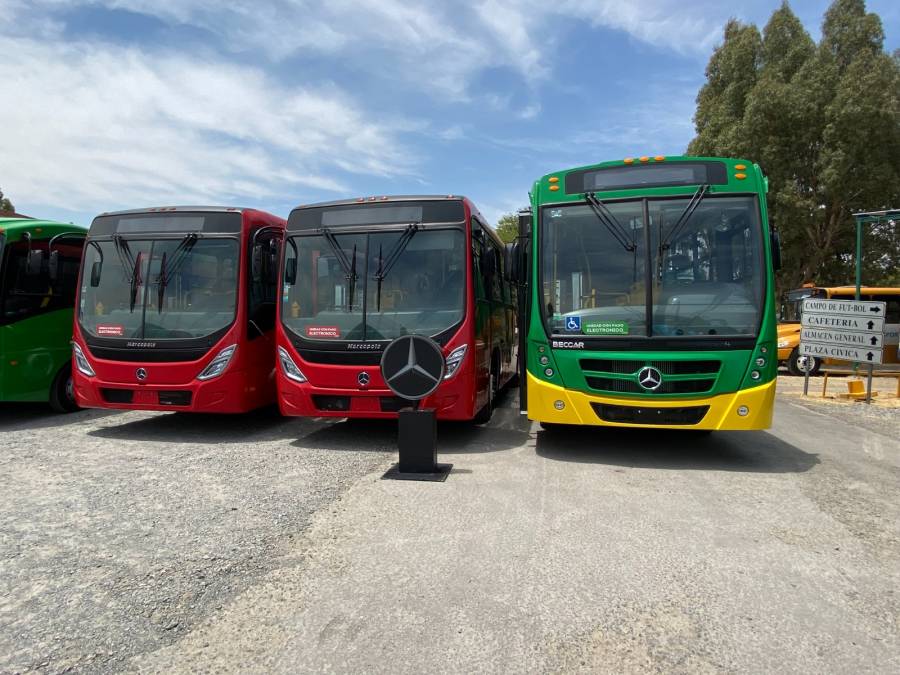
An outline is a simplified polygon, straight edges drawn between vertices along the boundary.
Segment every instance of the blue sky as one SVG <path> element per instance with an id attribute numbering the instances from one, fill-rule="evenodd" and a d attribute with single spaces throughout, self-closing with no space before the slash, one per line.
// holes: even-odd
<path id="1" fill-rule="evenodd" d="M 0 77 L 7 100 L 0 108 L 0 185 L 22 213 L 88 224 L 98 212 L 123 208 L 196 203 L 256 206 L 284 216 L 299 203 L 381 194 L 448 193 L 470 195 L 490 221 L 526 203 L 531 181 L 550 170 L 632 155 L 682 153 L 693 134 L 694 100 L 709 57 L 729 16 L 763 25 L 780 0 L 749 0 L 737 6 L 710 0 L 557 0 L 405 2 L 401 0 L 262 1 L 165 0 L 0 0 Z M 893 0 L 868 0 L 868 9 L 882 15 L 888 50 L 900 47 L 900 4 Z M 797 0 L 790 4 L 817 39 L 827 0 Z"/>

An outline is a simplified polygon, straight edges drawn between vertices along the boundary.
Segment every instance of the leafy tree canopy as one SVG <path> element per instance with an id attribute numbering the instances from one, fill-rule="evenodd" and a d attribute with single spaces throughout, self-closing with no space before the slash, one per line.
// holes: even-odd
<path id="1" fill-rule="evenodd" d="M 884 51 L 881 20 L 876 14 L 867 13 L 864 0 L 835 0 L 825 14 L 821 41 L 816 45 L 786 1 L 773 13 L 761 34 L 756 27 L 733 20 L 726 25 L 722 44 L 716 48 L 706 69 L 707 81 L 698 93 L 695 123 L 697 134 L 688 147 L 689 154 L 745 157 L 760 163 L 770 180 L 769 215 L 781 231 L 785 265 L 778 279 L 781 290 L 810 281 L 824 285 L 851 283 L 853 279 L 855 244 L 854 212 L 900 206 L 900 53 L 888 54 Z M 900 283 L 900 230 L 896 222 L 867 227 L 864 239 L 863 282 L 873 285 Z"/>

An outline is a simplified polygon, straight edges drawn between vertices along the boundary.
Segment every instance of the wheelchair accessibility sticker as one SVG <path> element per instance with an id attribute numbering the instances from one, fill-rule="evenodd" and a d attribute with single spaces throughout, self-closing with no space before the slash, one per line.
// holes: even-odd
<path id="1" fill-rule="evenodd" d="M 565 318 L 565 330 L 569 332 L 581 332 L 581 316 L 570 316 Z"/>

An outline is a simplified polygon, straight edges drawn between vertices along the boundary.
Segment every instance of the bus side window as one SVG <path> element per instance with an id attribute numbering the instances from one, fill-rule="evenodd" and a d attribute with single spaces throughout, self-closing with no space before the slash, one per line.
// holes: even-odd
<path id="1" fill-rule="evenodd" d="M 252 340 L 274 328 L 276 316 L 276 303 L 278 296 L 279 285 L 278 274 L 278 265 L 280 246 L 280 240 L 277 235 L 260 236 L 255 244 L 248 261 L 251 268 L 248 272 L 249 283 L 248 296 L 248 337 Z M 258 278 L 253 278 L 252 268 L 254 256 L 260 261 L 260 266 Z"/>
<path id="2" fill-rule="evenodd" d="M 32 250 L 42 250 L 45 254 L 41 269 L 38 274 L 26 274 L 28 250 L 27 242 L 19 241 L 7 246 L 4 253 L 3 277 L 0 281 L 2 291 L 0 315 L 4 323 L 21 320 L 44 313 L 73 307 L 82 243 L 54 246 L 60 252 L 59 265 L 59 275 L 56 283 L 51 284 L 48 273 L 46 252 L 48 247 L 48 241 L 32 241 Z"/>

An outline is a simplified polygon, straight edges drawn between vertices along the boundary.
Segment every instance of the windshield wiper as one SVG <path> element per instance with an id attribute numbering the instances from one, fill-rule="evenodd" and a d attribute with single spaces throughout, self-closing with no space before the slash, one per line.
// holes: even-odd
<path id="1" fill-rule="evenodd" d="M 322 228 L 321 233 L 330 245 L 338 261 L 345 273 L 345 277 L 348 282 L 348 287 L 349 295 L 347 303 L 347 312 L 352 311 L 352 303 L 357 279 L 356 266 L 356 246 L 354 243 L 352 263 L 347 257 L 333 233 L 327 228 Z"/>
<path id="2" fill-rule="evenodd" d="M 670 249 L 671 244 L 686 225 L 709 191 L 710 187 L 707 183 L 699 186 L 682 212 L 674 225 L 660 243 L 658 251 L 657 276 L 658 280 L 662 278 L 663 264 L 663 257 L 665 252 Z"/>
<path id="3" fill-rule="evenodd" d="M 394 246 L 388 254 L 387 259 L 382 257 L 382 247 L 380 243 L 379 248 L 379 266 L 374 276 L 377 283 L 376 306 L 376 311 L 380 312 L 380 304 L 382 283 L 409 243 L 420 227 L 418 223 L 411 223 L 406 228 Z"/>
<path id="4" fill-rule="evenodd" d="M 162 311 L 164 297 L 166 288 L 171 279 L 177 272 L 187 258 L 191 250 L 200 237 L 196 233 L 192 232 L 186 234 L 182 240 L 173 252 L 173 260 L 170 269 L 167 265 L 167 255 L 164 250 L 160 265 L 160 270 L 157 281 L 158 285 L 158 314 Z"/>
<path id="5" fill-rule="evenodd" d="M 143 252 L 139 252 L 137 258 L 135 259 L 130 282 L 130 312 L 133 313 L 136 302 L 138 287 L 143 283 L 140 277 L 141 273 L 141 265 Z"/>
<path id="6" fill-rule="evenodd" d="M 603 202 L 592 192 L 585 192 L 585 199 L 603 225 L 607 228 L 610 233 L 625 250 L 631 252 L 636 251 L 636 245 L 633 240 L 633 238 L 609 210 Z"/>
<path id="7" fill-rule="evenodd" d="M 115 249 L 122 265 L 123 271 L 134 268 L 134 259 L 130 250 L 127 240 L 123 239 L 120 234 L 114 234 L 112 238 Z M 131 282 L 132 278 L 127 280 Z"/>

